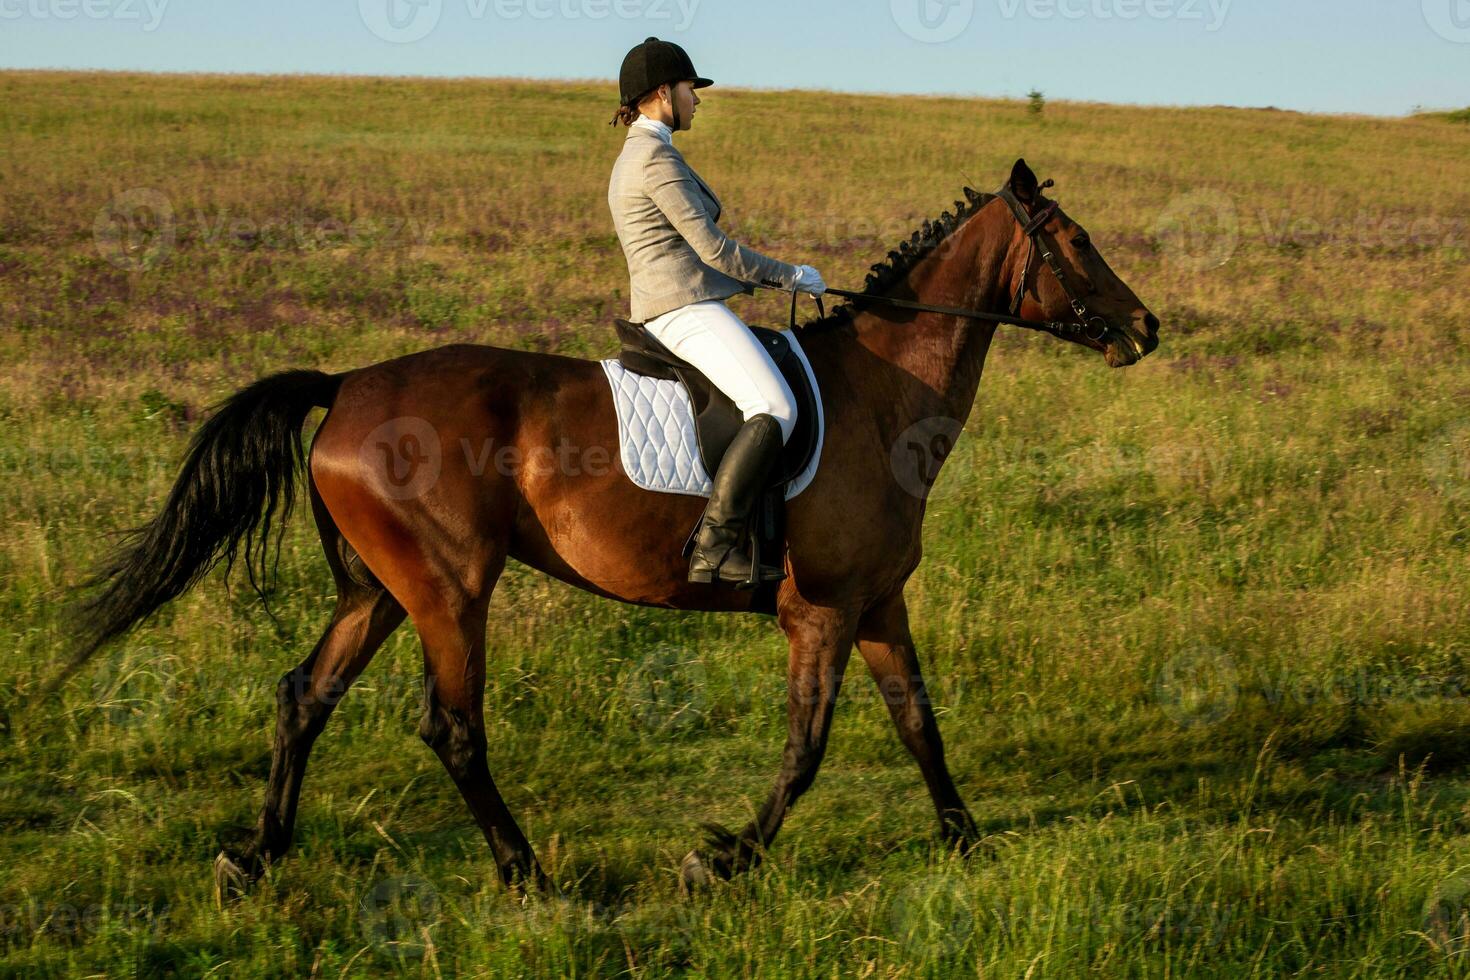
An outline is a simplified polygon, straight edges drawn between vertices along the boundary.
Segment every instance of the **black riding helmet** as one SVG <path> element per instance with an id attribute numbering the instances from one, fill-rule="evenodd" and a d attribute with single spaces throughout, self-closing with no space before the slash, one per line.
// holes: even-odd
<path id="1" fill-rule="evenodd" d="M 624 59 L 620 74 L 620 92 L 623 106 L 634 109 L 644 96 L 665 84 L 673 85 L 681 81 L 690 81 L 694 88 L 703 88 L 715 84 L 712 80 L 699 76 L 687 52 L 679 45 L 650 36 L 641 44 L 633 48 Z M 675 130 L 679 128 L 678 110 L 675 106 Z"/>

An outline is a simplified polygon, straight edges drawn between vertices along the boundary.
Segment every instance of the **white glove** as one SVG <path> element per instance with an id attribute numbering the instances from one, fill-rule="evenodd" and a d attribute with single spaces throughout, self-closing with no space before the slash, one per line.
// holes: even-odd
<path id="1" fill-rule="evenodd" d="M 800 292 L 810 293 L 815 296 L 820 296 L 826 292 L 827 286 L 818 270 L 808 265 L 797 266 L 798 273 L 793 289 Z"/>

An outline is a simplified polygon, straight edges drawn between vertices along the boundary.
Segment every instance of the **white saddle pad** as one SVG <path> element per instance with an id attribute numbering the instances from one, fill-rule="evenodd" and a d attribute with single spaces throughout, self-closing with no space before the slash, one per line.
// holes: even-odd
<path id="1" fill-rule="evenodd" d="M 653 379 L 627 371 L 617 359 L 601 361 L 610 384 L 617 412 L 622 466 L 635 485 L 653 491 L 709 497 L 713 485 L 700 457 L 692 403 L 685 387 L 675 381 Z M 784 332 L 803 367 L 815 394 L 817 437 L 816 447 L 810 462 L 786 487 L 785 495 L 788 500 L 800 494 L 812 481 L 820 462 L 825 428 L 821 397 L 812 368 L 794 332 Z"/>

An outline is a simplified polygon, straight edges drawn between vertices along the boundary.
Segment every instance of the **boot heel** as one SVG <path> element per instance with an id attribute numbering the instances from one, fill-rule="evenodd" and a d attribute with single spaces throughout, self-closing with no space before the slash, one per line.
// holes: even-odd
<path id="1" fill-rule="evenodd" d="M 749 536 L 750 544 L 750 571 L 748 577 L 737 585 L 737 589 L 741 591 L 749 591 L 758 588 L 761 583 L 761 575 L 759 534 L 753 528 Z"/>

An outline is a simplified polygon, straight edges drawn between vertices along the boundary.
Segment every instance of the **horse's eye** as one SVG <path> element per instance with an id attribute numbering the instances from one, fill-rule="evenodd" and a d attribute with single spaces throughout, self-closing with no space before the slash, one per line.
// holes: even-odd
<path id="1" fill-rule="evenodd" d="M 1072 243 L 1075 248 L 1080 251 L 1087 251 L 1091 246 L 1091 240 L 1087 235 L 1083 234 L 1075 237 Z"/>

